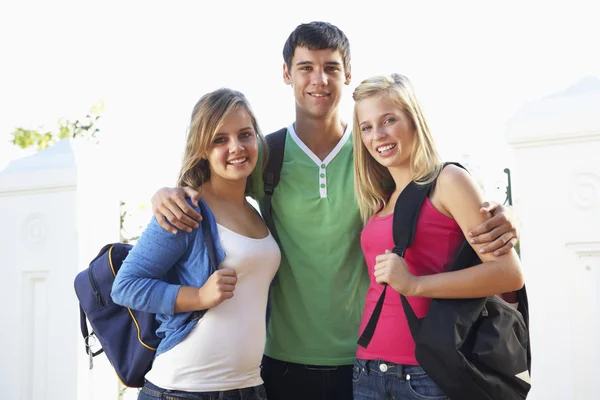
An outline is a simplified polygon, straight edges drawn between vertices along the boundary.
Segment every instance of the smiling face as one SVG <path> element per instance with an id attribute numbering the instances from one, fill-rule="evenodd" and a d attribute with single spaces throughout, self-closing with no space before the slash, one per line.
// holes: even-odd
<path id="1" fill-rule="evenodd" d="M 410 167 L 411 156 L 415 140 L 416 133 L 412 120 L 385 95 L 378 95 L 363 99 L 356 103 L 355 112 L 359 126 L 362 143 L 371 155 L 378 163 L 387 168 L 402 167 Z"/>
<path id="2" fill-rule="evenodd" d="M 245 180 L 252 172 L 257 163 L 258 151 L 258 142 L 257 137 L 251 117 L 245 107 L 239 106 L 225 121 L 215 136 L 206 154 L 211 174 L 211 181 L 218 179 L 230 181 L 236 181 Z"/>
<path id="3" fill-rule="evenodd" d="M 285 62 L 283 68 L 285 83 L 292 85 L 296 102 L 296 111 L 314 118 L 321 118 L 326 117 L 336 112 L 341 99 L 343 85 L 350 84 L 350 71 L 345 71 L 342 57 L 339 51 L 327 49 L 323 50 L 310 50 L 306 47 L 296 47 L 289 69 Z"/>

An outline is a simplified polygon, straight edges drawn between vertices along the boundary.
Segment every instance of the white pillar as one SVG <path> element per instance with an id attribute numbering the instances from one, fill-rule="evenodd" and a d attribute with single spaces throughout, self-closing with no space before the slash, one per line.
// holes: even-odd
<path id="1" fill-rule="evenodd" d="M 586 78 L 565 91 L 524 106 L 508 123 L 507 137 L 515 152 L 517 165 L 513 174 L 513 196 L 523 223 L 521 254 L 530 302 L 532 351 L 533 355 L 531 399 L 596 399 L 600 372 L 600 224 L 600 92 L 600 79 Z"/>
<path id="2" fill-rule="evenodd" d="M 119 239 L 119 207 L 115 195 L 110 189 L 106 166 L 98 163 L 98 148 L 90 143 L 66 139 L 33 156 L 14 161 L 0 175 L 0 263 L 3 289 L 0 293 L 0 343 L 4 344 L 0 363 L 0 383 L 2 398 L 29 400 L 116 399 L 117 380 L 105 357 L 95 362 L 97 367 L 91 372 L 87 369 L 88 362 L 79 328 L 79 308 L 73 285 L 76 274 L 84 269 L 102 245 Z"/>

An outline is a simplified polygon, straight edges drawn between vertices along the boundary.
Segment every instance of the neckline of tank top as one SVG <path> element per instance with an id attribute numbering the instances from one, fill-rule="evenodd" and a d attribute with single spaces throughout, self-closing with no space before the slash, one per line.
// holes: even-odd
<path id="1" fill-rule="evenodd" d="M 256 241 L 263 241 L 270 238 L 271 236 L 270 230 L 269 232 L 268 230 L 268 235 L 262 238 L 255 238 L 244 235 L 234 231 L 218 223 L 217 222 L 217 226 L 222 229 L 223 229 L 228 232 L 232 233 L 238 236 L 249 240 Z"/>

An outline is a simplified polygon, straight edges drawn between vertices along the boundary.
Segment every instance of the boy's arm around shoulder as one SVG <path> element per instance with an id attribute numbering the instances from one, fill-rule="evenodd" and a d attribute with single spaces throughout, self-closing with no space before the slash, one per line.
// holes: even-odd
<path id="1" fill-rule="evenodd" d="M 165 188 L 167 187 L 158 190 L 151 198 L 152 210 L 158 224 L 164 229 L 175 235 L 179 230 L 190 232 L 194 229 L 198 228 L 202 217 L 197 210 L 198 201 L 200 200 L 200 192 L 188 187 Z"/>
<path id="2" fill-rule="evenodd" d="M 164 281 L 163 279 L 169 271 L 187 251 L 198 231 L 194 230 L 190 233 L 179 231 L 174 235 L 161 227 L 154 216 L 151 221 L 124 261 L 115 279 L 111 294 L 115 303 L 134 309 L 151 313 L 170 314 L 174 313 L 176 298 L 182 285 L 172 284 Z M 198 206 L 193 208 L 199 212 Z"/>

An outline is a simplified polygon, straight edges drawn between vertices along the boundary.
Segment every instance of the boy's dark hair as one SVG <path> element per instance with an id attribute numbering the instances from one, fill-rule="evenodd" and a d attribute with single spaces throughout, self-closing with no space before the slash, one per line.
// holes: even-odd
<path id="1" fill-rule="evenodd" d="M 343 62 L 344 69 L 348 70 L 350 66 L 350 46 L 349 41 L 345 34 L 337 27 L 329 23 L 321 21 L 313 21 L 313 22 L 301 24 L 292 32 L 286 41 L 283 50 L 283 57 L 286 64 L 290 69 L 296 47 L 305 47 L 311 50 L 323 50 L 328 49 L 340 52 Z"/>

